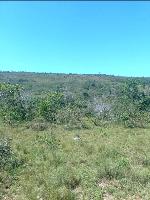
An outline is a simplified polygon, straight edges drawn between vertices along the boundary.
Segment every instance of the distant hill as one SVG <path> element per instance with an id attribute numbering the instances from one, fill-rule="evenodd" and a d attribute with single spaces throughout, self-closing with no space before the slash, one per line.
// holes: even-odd
<path id="1" fill-rule="evenodd" d="M 80 95 L 86 95 L 90 97 L 96 96 L 107 95 L 113 95 L 117 92 L 117 88 L 123 83 L 127 80 L 131 79 L 135 79 L 139 80 L 145 84 L 150 85 L 150 77 L 146 78 L 142 77 L 143 78 L 138 78 L 117 76 L 101 74 L 73 74 L 51 73 L 45 73 L 23 72 L 2 72 L 1 70 L 0 75 L 0 82 L 4 82 L 9 83 L 18 84 L 22 85 L 25 89 L 27 91 L 31 91 L 33 94 L 38 95 L 43 92 L 50 91 L 65 91 Z"/>

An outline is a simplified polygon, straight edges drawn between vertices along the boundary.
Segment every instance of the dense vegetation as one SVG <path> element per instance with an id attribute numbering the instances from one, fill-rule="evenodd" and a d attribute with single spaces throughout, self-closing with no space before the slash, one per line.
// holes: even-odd
<path id="1" fill-rule="evenodd" d="M 48 74 L 17 72 L 0 72 L 0 120 L 1 124 L 0 135 L 0 198 L 5 199 L 9 198 L 14 199 L 39 199 L 43 200 L 56 199 L 102 199 L 106 200 L 111 199 L 149 199 L 150 194 L 148 189 L 150 178 L 150 159 L 148 149 L 150 114 L 150 78 L 130 78 L 100 75 Z M 146 144 L 141 147 L 140 144 Z"/>
<path id="2" fill-rule="evenodd" d="M 143 127 L 149 124 L 150 95 L 150 88 L 149 79 L 137 78 L 129 78 L 99 75 L 72 75 L 54 74 L 18 73 L 2 72 L 1 77 L 0 91 L 1 93 L 0 99 L 1 109 L 1 118 L 6 122 L 12 123 L 19 122 L 30 121 L 38 119 L 46 121 L 51 123 L 69 125 L 72 127 L 75 125 L 81 128 L 85 125 L 83 121 L 91 120 L 95 125 L 104 121 L 122 123 L 126 126 L 131 127 Z"/>

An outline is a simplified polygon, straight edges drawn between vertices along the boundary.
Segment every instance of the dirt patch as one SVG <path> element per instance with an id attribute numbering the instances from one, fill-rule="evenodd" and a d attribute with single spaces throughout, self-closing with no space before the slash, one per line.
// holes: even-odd
<path id="1" fill-rule="evenodd" d="M 106 194 L 103 195 L 103 200 L 114 200 L 114 197 L 111 195 L 106 193 Z"/>
<path id="2" fill-rule="evenodd" d="M 102 188 L 102 189 L 106 189 L 113 186 L 114 187 L 115 187 L 119 188 L 120 186 L 119 181 L 115 180 L 116 179 L 112 180 L 102 179 L 98 181 L 98 186 Z"/>
<path id="3" fill-rule="evenodd" d="M 78 187 L 73 190 L 73 192 L 78 196 L 76 197 L 80 200 L 83 200 L 83 191 L 81 187 Z"/>

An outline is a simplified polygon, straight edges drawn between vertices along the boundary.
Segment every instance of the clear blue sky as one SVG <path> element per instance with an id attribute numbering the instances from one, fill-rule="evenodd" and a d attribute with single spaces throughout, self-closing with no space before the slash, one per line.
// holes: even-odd
<path id="1" fill-rule="evenodd" d="M 104 2 L 81 2 L 41 2 L 19 2 L 0 2 L 0 70 L 19 71 L 55 72 L 74 73 L 100 73 L 130 76 L 150 76 L 150 2 Z"/>

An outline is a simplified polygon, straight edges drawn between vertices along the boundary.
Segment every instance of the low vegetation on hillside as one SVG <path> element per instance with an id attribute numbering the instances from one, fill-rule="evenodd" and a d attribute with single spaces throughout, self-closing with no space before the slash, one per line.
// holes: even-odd
<path id="1" fill-rule="evenodd" d="M 76 199 L 95 200 L 102 199 L 106 200 L 117 199 L 141 199 L 148 200 L 150 195 L 149 191 L 150 177 L 149 131 L 150 119 L 150 83 L 148 78 L 130 78 L 99 75 L 72 75 L 21 73 L 1 72 L 0 75 L 0 199 L 29 200 L 33 200 L 37 199 L 44 200 L 68 200 Z"/>

